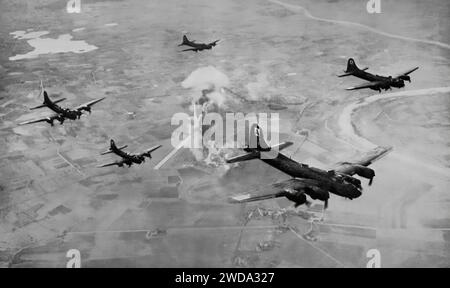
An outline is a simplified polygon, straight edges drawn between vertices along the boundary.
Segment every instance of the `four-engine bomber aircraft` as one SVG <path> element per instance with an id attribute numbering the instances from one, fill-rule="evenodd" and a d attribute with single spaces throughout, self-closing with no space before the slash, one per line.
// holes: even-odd
<path id="1" fill-rule="evenodd" d="M 310 204 L 306 196 L 307 195 L 314 200 L 320 200 L 324 202 L 324 209 L 328 207 L 329 192 L 350 199 L 358 198 L 362 193 L 361 181 L 353 176 L 355 174 L 368 179 L 371 186 L 375 174 L 374 170 L 367 167 L 372 163 L 387 154 L 393 147 L 378 147 L 357 161 L 337 163 L 334 169 L 327 171 L 309 166 L 295 161 L 280 153 L 272 159 L 267 159 L 261 156 L 264 151 L 269 151 L 276 147 L 281 150 L 292 145 L 292 142 L 284 142 L 270 148 L 263 139 L 260 144 L 260 137 L 263 138 L 258 125 L 254 124 L 251 129 L 250 142 L 253 137 L 257 144 L 243 150 L 249 153 L 238 156 L 226 160 L 227 163 L 232 163 L 255 159 L 259 159 L 292 177 L 291 179 L 271 185 L 265 189 L 254 194 L 246 194 L 232 197 L 229 202 L 236 203 L 241 203 L 268 199 L 280 197 L 285 197 L 295 203 L 295 207 L 304 204 Z"/>
<path id="2" fill-rule="evenodd" d="M 192 47 L 181 51 L 181 52 L 188 51 L 194 51 L 196 52 L 204 50 L 208 50 L 213 49 L 211 48 L 217 45 L 217 43 L 221 40 L 217 40 L 213 42 L 207 44 L 203 43 L 195 43 L 195 40 L 190 41 L 187 37 L 186 34 L 185 36 L 184 34 L 182 43 L 177 46 L 182 46 L 184 45 Z"/>
<path id="3" fill-rule="evenodd" d="M 417 70 L 420 67 L 416 67 L 394 77 L 390 76 L 384 76 L 376 75 L 366 72 L 367 67 L 363 69 L 359 69 L 355 63 L 354 59 L 350 58 L 348 61 L 347 68 L 344 74 L 337 76 L 339 77 L 354 76 L 368 81 L 371 83 L 363 84 L 358 86 L 352 87 L 347 88 L 347 90 L 355 90 L 368 88 L 374 90 L 379 91 L 381 94 L 381 89 L 389 90 L 393 87 L 399 88 L 403 88 L 405 85 L 404 81 L 412 82 L 409 74 Z"/>
<path id="4" fill-rule="evenodd" d="M 100 98 L 83 104 L 73 109 L 65 108 L 60 107 L 60 106 L 56 104 L 67 99 L 63 98 L 56 100 L 52 101 L 48 96 L 47 92 L 43 90 L 44 98 L 43 104 L 29 109 L 33 110 L 41 108 L 46 107 L 50 109 L 56 113 L 53 115 L 33 120 L 23 122 L 18 125 L 23 125 L 41 122 L 46 122 L 53 126 L 54 126 L 53 122 L 57 119 L 60 123 L 62 125 L 66 119 L 75 120 L 80 118 L 84 111 L 91 113 L 91 106 L 105 99 L 105 97 Z"/>
<path id="5" fill-rule="evenodd" d="M 110 139 L 110 146 L 109 150 L 101 153 L 101 155 L 112 153 L 116 154 L 122 158 L 122 160 L 105 164 L 100 165 L 97 167 L 104 167 L 116 165 L 119 167 L 123 167 L 125 163 L 129 168 L 133 164 L 140 164 L 145 162 L 145 157 L 152 158 L 150 153 L 161 147 L 163 145 L 158 145 L 151 148 L 140 154 L 131 154 L 121 151 L 129 145 L 126 145 L 119 147 L 116 146 L 114 140 Z"/>

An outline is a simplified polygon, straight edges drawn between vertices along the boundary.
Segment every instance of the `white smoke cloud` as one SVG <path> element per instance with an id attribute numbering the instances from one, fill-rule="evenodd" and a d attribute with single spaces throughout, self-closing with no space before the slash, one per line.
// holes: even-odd
<path id="1" fill-rule="evenodd" d="M 208 107 L 218 106 L 219 107 L 223 106 L 227 99 L 227 96 L 222 88 L 229 86 L 230 82 L 229 78 L 222 72 L 212 66 L 205 67 L 202 67 L 195 70 L 181 83 L 182 87 L 186 89 L 191 89 L 191 95 L 193 103 L 189 109 L 193 112 L 196 108 L 196 114 L 202 121 L 202 116 L 207 113 Z M 214 161 L 215 149 L 209 145 L 206 145 L 202 148 L 196 148 L 190 149 L 197 161 L 206 161 L 206 164 L 211 165 Z M 196 129 L 201 129 L 201 124 Z"/>
<path id="2" fill-rule="evenodd" d="M 187 88 L 191 88 L 199 90 L 208 89 L 214 87 L 217 89 L 228 86 L 230 82 L 228 77 L 223 73 L 214 67 L 212 66 L 203 67 L 199 68 L 194 71 L 181 83 L 182 87 Z"/>
<path id="3" fill-rule="evenodd" d="M 227 99 L 226 94 L 223 93 L 221 88 L 230 86 L 230 81 L 228 77 L 222 72 L 212 66 L 208 66 L 199 68 L 194 71 L 181 83 L 182 87 L 188 89 L 192 89 L 192 96 L 194 100 L 198 100 L 198 99 L 203 96 L 202 90 L 209 90 L 207 96 L 211 102 L 215 103 L 219 106 L 223 105 Z"/>

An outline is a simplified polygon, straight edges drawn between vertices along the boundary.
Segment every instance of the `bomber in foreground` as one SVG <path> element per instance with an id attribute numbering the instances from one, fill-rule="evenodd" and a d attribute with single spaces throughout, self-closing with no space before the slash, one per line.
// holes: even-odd
<path id="1" fill-rule="evenodd" d="M 356 161 L 348 162 L 338 162 L 333 169 L 327 171 L 309 166 L 295 161 L 281 153 L 277 152 L 276 157 L 264 157 L 264 153 L 268 153 L 277 148 L 281 150 L 292 145 L 292 142 L 284 142 L 270 148 L 264 141 L 260 142 L 260 134 L 262 138 L 259 126 L 255 124 L 252 128 L 250 141 L 256 141 L 256 145 L 243 149 L 248 153 L 225 160 L 228 163 L 232 163 L 255 159 L 259 159 L 292 177 L 291 179 L 271 185 L 262 191 L 258 191 L 255 195 L 247 194 L 235 196 L 229 200 L 233 203 L 242 203 L 281 197 L 285 197 L 295 203 L 295 207 L 305 204 L 309 205 L 306 195 L 315 200 L 320 200 L 324 202 L 324 208 L 326 209 L 328 205 L 329 193 L 350 199 L 358 198 L 362 193 L 361 181 L 353 176 L 355 174 L 361 177 L 369 179 L 369 185 L 371 185 L 376 172 L 368 166 L 388 153 L 393 147 L 378 147 L 371 151 Z"/>

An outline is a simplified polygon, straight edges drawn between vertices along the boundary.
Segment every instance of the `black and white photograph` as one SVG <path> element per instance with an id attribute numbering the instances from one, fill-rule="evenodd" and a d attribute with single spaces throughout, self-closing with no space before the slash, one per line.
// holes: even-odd
<path id="1" fill-rule="evenodd" d="M 197 285 L 271 283 L 281 268 L 450 268 L 450 0 L 33 0 L 0 0 L 0 268 L 176 268 L 180 273 L 166 281 L 182 286 Z M 220 268 L 227 273 L 195 273 L 187 269 Z"/>

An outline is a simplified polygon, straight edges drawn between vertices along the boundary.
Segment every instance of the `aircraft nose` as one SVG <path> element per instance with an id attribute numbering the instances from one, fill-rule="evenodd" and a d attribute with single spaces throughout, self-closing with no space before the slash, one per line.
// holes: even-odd
<path id="1" fill-rule="evenodd" d="M 361 190 L 357 189 L 359 188 L 354 187 L 352 192 L 353 196 L 353 198 L 357 198 L 361 196 L 362 194 Z"/>
<path id="2" fill-rule="evenodd" d="M 352 199 L 360 197 L 362 195 L 362 191 L 356 187 L 352 185 L 349 185 L 347 190 L 348 194 Z"/>

